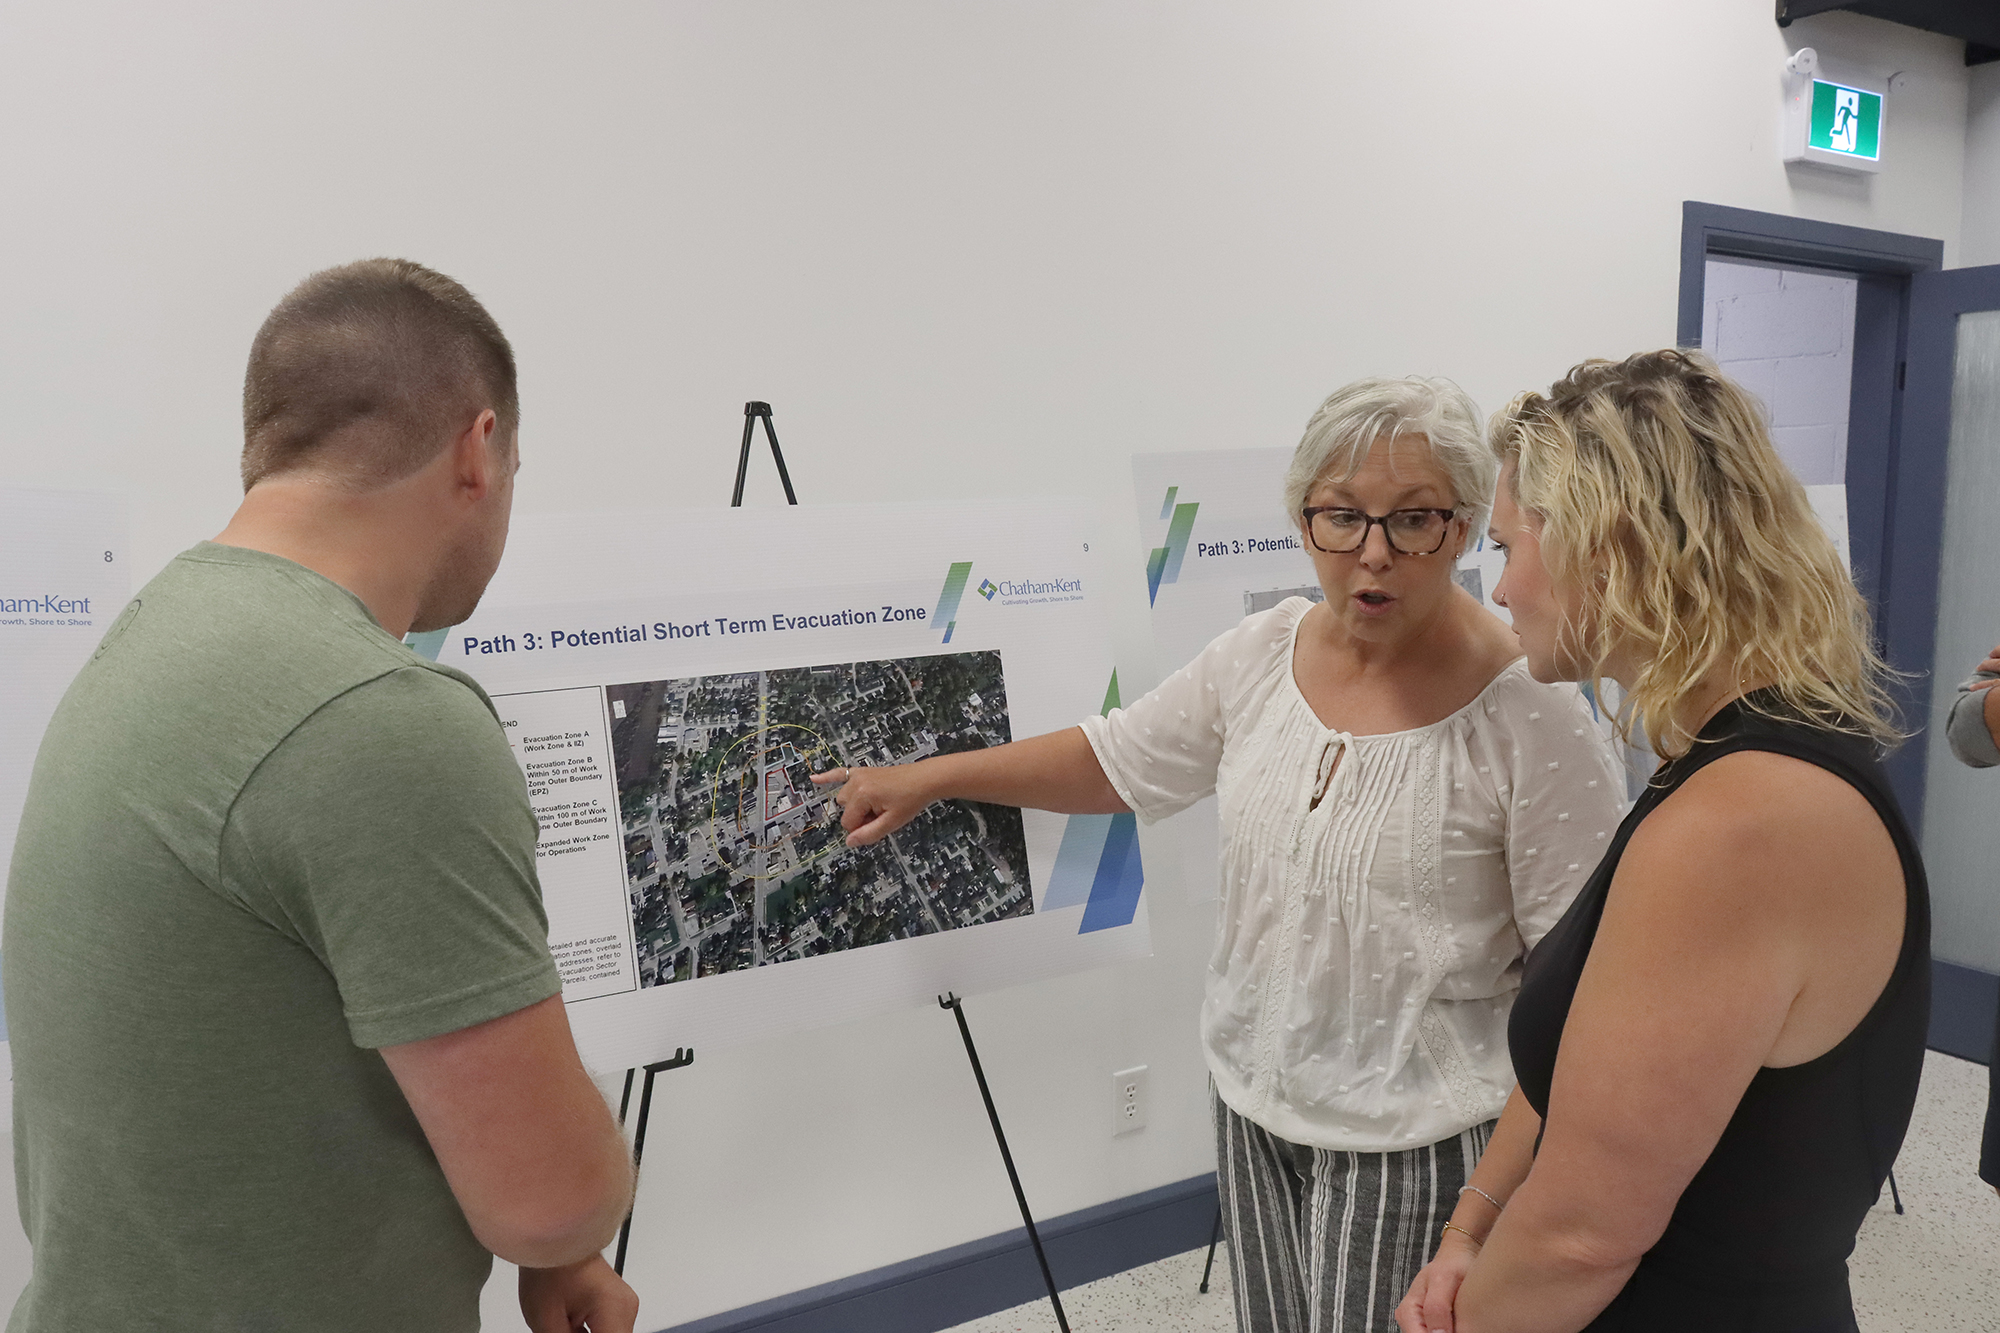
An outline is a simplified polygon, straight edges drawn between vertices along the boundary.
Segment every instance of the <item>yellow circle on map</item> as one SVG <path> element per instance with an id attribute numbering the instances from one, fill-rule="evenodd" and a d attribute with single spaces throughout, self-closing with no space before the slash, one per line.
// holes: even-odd
<path id="1" fill-rule="evenodd" d="M 722 774 L 732 766 L 730 761 L 736 750 L 753 741 L 779 733 L 794 732 L 811 739 L 809 746 L 793 741 L 779 742 L 791 746 L 800 759 L 810 762 L 817 754 L 832 755 L 831 748 L 819 733 L 801 724 L 784 723 L 761 727 L 743 736 L 726 751 L 712 785 L 710 831 L 712 849 L 719 849 L 723 841 L 719 827 L 719 803 Z M 837 839 L 813 855 L 800 861 L 789 870 L 796 871 L 844 847 L 844 840 Z M 766 794 L 762 785 L 768 771 L 760 756 L 758 767 L 760 779 L 756 800 L 763 801 Z M 778 846 L 777 842 L 749 844 L 752 851 L 768 851 Z M 737 815 L 740 830 L 743 806 L 742 786 L 739 780 Z M 785 871 L 743 876 L 752 880 L 776 877 Z M 738 869 L 716 851 L 716 860 L 734 873 Z M 766 755 L 779 746 L 767 743 L 761 754 Z"/>

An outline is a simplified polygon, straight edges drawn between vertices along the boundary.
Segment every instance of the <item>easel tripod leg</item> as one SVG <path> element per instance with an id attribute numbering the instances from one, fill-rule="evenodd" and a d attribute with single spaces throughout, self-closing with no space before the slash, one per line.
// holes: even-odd
<path id="1" fill-rule="evenodd" d="M 788 504 L 797 505 L 798 503 L 788 470 L 777 439 L 771 415 L 767 411 L 763 416 L 764 427 L 784 493 Z"/>
<path id="2" fill-rule="evenodd" d="M 1210 1287 L 1210 1280 L 1220 1239 L 1223 1220 L 1222 1205 L 1218 1203 L 1205 1265 L 1199 1288 L 1200 1294 L 1208 1294 Z"/>
<path id="3" fill-rule="evenodd" d="M 1070 1333 L 1058 1291 L 998 1116 L 959 998 L 953 994 L 939 998 L 940 1006 L 953 1012 L 964 1044 L 1034 1253 L 1061 1333 Z"/>
<path id="4" fill-rule="evenodd" d="M 645 1076 L 641 1089 L 640 1105 L 633 1147 L 633 1166 L 636 1194 L 636 1178 L 643 1156 L 656 1075 L 661 1072 L 683 1067 L 694 1061 L 694 1050 L 677 1048 L 673 1058 L 643 1066 Z M 613 1268 L 622 1277 L 625 1264 L 632 1222 L 632 1210 L 629 1208 L 618 1235 Z M 622 1129 L 629 1105 L 635 1070 L 628 1069 L 619 1111 L 619 1122 Z"/>
<path id="5" fill-rule="evenodd" d="M 655 1072 L 651 1066 L 646 1068 L 642 1090 L 638 1123 L 635 1133 L 633 1163 L 636 1196 L 636 1177 L 643 1150 L 644 1137 L 646 1132 L 654 1086 Z M 621 1277 L 624 1270 L 632 1221 L 632 1210 L 628 1208 L 628 1212 L 619 1230 L 613 1268 Z"/>
<path id="6" fill-rule="evenodd" d="M 740 507 L 742 503 L 756 421 L 761 418 L 774 461 L 788 504 L 798 505 L 797 497 L 774 429 L 771 406 L 767 403 L 753 400 L 745 404 L 745 418 L 737 471 L 731 502 L 731 507 Z"/>
<path id="7" fill-rule="evenodd" d="M 742 503 L 756 418 L 751 409 L 761 404 L 747 404 L 738 465 L 731 502 L 731 507 L 740 507 Z"/>

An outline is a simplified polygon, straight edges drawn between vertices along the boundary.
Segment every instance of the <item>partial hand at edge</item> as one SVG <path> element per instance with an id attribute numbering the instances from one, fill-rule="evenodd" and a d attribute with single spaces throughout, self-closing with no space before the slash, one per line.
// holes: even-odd
<path id="1" fill-rule="evenodd" d="M 533 1333 L 634 1333 L 639 1304 L 637 1294 L 598 1254 L 578 1263 L 553 1269 L 521 1268 L 519 1276 L 519 1298 L 523 1316 Z"/>
<path id="2" fill-rule="evenodd" d="M 1419 1271 L 1403 1301 L 1396 1307 L 1395 1316 L 1401 1333 L 1454 1333 L 1454 1307 L 1457 1294 L 1478 1253 L 1471 1241 L 1455 1232 L 1446 1232 L 1436 1255 Z"/>

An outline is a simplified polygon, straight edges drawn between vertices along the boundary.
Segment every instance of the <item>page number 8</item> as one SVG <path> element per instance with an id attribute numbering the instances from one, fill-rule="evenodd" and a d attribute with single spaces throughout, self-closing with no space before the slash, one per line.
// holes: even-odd
<path id="1" fill-rule="evenodd" d="M 113 562 L 114 556 L 112 551 L 108 550 L 104 552 L 103 558 L 106 563 Z"/>

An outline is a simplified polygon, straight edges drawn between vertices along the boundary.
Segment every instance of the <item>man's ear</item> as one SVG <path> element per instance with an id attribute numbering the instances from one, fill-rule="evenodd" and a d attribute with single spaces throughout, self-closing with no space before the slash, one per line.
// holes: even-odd
<path id="1" fill-rule="evenodd" d="M 501 470 L 503 463 L 498 446 L 496 413 L 491 409 L 485 409 L 451 444 L 454 489 L 465 499 L 475 503 L 484 499 L 502 479 Z"/>

